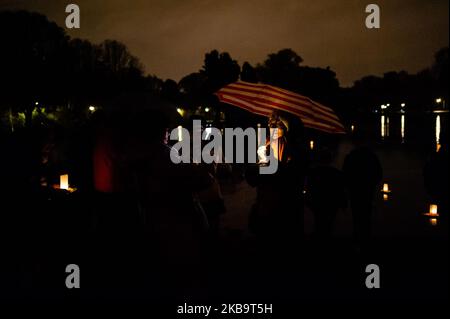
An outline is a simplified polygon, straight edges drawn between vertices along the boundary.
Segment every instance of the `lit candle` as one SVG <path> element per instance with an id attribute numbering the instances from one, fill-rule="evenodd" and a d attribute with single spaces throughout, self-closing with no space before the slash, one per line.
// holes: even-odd
<path id="1" fill-rule="evenodd" d="M 69 175 L 67 174 L 65 174 L 60 176 L 60 189 L 67 190 L 69 190 Z"/>

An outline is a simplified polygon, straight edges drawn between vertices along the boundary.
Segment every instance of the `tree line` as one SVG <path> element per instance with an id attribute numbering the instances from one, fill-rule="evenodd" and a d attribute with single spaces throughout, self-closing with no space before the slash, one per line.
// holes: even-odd
<path id="1" fill-rule="evenodd" d="M 212 51 L 205 54 L 204 63 L 201 69 L 184 77 L 179 81 L 163 80 L 155 75 L 145 74 L 144 69 L 138 58 L 131 54 L 126 45 L 115 40 L 106 40 L 97 45 L 86 40 L 70 38 L 63 29 L 40 14 L 26 11 L 2 11 L 0 15 L 0 39 L 2 46 L 0 53 L 0 67 L 3 86 L 0 95 L 0 113 L 4 126 L 13 127 L 20 114 L 23 118 L 22 125 L 30 127 L 41 119 L 47 119 L 56 113 L 72 125 L 84 121 L 89 114 L 87 106 L 98 105 L 107 108 L 124 97 L 151 94 L 188 109 L 196 109 L 199 105 L 215 107 L 218 103 L 213 93 L 226 84 L 239 80 L 272 84 L 308 96 L 335 109 L 344 119 L 351 117 L 357 112 L 366 112 L 383 103 L 407 103 L 409 108 L 419 110 L 431 103 L 436 95 L 448 99 L 448 46 L 436 53 L 433 65 L 416 74 L 409 74 L 404 71 L 386 73 L 382 76 L 367 76 L 355 82 L 353 86 L 348 88 L 341 87 L 335 73 L 330 67 L 325 68 L 305 66 L 301 56 L 291 49 L 284 49 L 268 55 L 265 61 L 255 65 L 245 62 L 241 65 L 226 52 Z"/>

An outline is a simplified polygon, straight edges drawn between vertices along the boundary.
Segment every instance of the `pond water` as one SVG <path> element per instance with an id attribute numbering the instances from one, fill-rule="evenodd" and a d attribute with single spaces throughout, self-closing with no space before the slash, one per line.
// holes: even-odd
<path id="1" fill-rule="evenodd" d="M 367 119 L 359 121 L 353 124 L 353 134 L 357 134 L 359 130 L 377 155 L 383 168 L 383 184 L 387 184 L 391 192 L 384 197 L 380 187 L 375 205 L 376 209 L 373 223 L 374 235 L 383 237 L 402 236 L 425 236 L 434 235 L 443 236 L 447 233 L 448 225 L 444 225 L 437 219 L 425 218 L 423 214 L 429 212 L 429 206 L 434 203 L 425 190 L 423 175 L 423 169 L 426 162 L 429 158 L 440 146 L 441 133 L 446 134 L 448 127 L 448 111 L 422 114 L 393 114 L 375 115 Z M 352 138 L 346 136 L 339 145 L 335 165 L 340 168 L 346 156 L 354 146 Z M 350 214 L 340 219 L 338 230 L 343 233 L 349 233 L 351 225 Z"/>
<path id="2" fill-rule="evenodd" d="M 338 169 L 342 168 L 345 157 L 354 147 L 355 136 L 359 136 L 364 139 L 378 156 L 383 168 L 383 180 L 374 202 L 375 210 L 373 217 L 373 236 L 385 238 L 398 237 L 447 236 L 449 226 L 442 223 L 437 219 L 424 217 L 423 214 L 428 212 L 430 204 L 434 204 L 424 188 L 423 169 L 428 158 L 435 153 L 440 143 L 440 136 L 448 127 L 448 113 L 444 112 L 421 114 L 374 114 L 370 117 L 356 121 L 352 124 L 353 132 L 340 140 L 336 151 L 334 164 Z M 225 186 L 223 190 L 228 213 L 223 216 L 223 224 L 224 228 L 239 229 L 246 232 L 249 209 L 255 198 L 255 189 L 250 187 L 245 181 L 229 190 Z M 338 215 L 336 230 L 337 236 L 351 236 L 352 232 L 351 212 L 348 210 Z M 305 210 L 305 233 L 311 233 L 313 226 L 313 217 L 310 211 Z M 391 192 L 386 196 L 381 192 L 383 184 L 387 184 Z M 320 147 L 320 137 L 315 142 L 315 147 Z"/>

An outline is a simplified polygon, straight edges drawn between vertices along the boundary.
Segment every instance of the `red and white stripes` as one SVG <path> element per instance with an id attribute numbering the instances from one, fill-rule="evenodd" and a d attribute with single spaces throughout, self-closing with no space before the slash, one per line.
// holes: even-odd
<path id="1" fill-rule="evenodd" d="M 306 127 L 315 129 L 329 133 L 334 133 L 336 134 L 345 133 L 344 127 L 337 116 L 331 108 L 322 105 L 304 96 L 287 90 L 264 84 L 257 84 L 240 81 L 228 85 L 220 89 L 216 94 L 221 102 L 233 105 L 259 115 L 268 116 L 275 110 L 285 111 L 298 116 L 303 122 Z"/>

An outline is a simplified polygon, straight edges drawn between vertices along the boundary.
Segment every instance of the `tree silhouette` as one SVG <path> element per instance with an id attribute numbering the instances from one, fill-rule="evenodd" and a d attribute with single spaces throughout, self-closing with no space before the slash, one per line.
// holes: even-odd
<path id="1" fill-rule="evenodd" d="M 253 83 L 257 83 L 258 81 L 258 79 L 256 71 L 254 67 L 249 64 L 251 63 L 245 62 L 242 67 L 242 69 L 240 77 L 242 81 L 250 82 Z"/>
<path id="2" fill-rule="evenodd" d="M 230 55 L 226 52 L 220 54 L 216 49 L 205 55 L 204 63 L 203 68 L 201 71 L 206 77 L 207 79 L 205 87 L 207 93 L 211 94 L 215 92 L 222 87 L 230 83 L 237 81 L 239 77 L 240 71 L 240 67 L 236 60 L 233 60 Z"/>
<path id="3" fill-rule="evenodd" d="M 270 54 L 263 64 L 258 65 L 257 68 L 258 76 L 262 82 L 285 88 L 290 90 L 297 91 L 300 78 L 300 63 L 304 60 L 291 49 L 283 49 L 276 53 Z"/>
<path id="4" fill-rule="evenodd" d="M 204 103 L 205 97 L 205 91 L 207 80 L 207 78 L 205 74 L 201 72 L 195 72 L 197 73 L 192 73 L 184 77 L 180 80 L 178 84 L 180 89 L 181 94 L 184 96 L 184 102 L 186 106 L 192 109 L 193 108 Z"/>
<path id="5" fill-rule="evenodd" d="M 48 21 L 46 17 L 40 14 L 23 11 L 13 12 L 5 11 L 0 13 L 0 39 L 2 46 L 0 53 L 0 65 L 2 81 L 5 85 L 2 90 L 2 99 L 6 105 L 16 112 L 25 112 L 26 126 L 31 127 L 32 111 L 44 103 L 57 103 L 61 98 L 61 93 L 65 92 L 64 84 L 67 73 L 66 57 L 68 50 L 68 38 L 63 30 L 54 23 Z"/>

